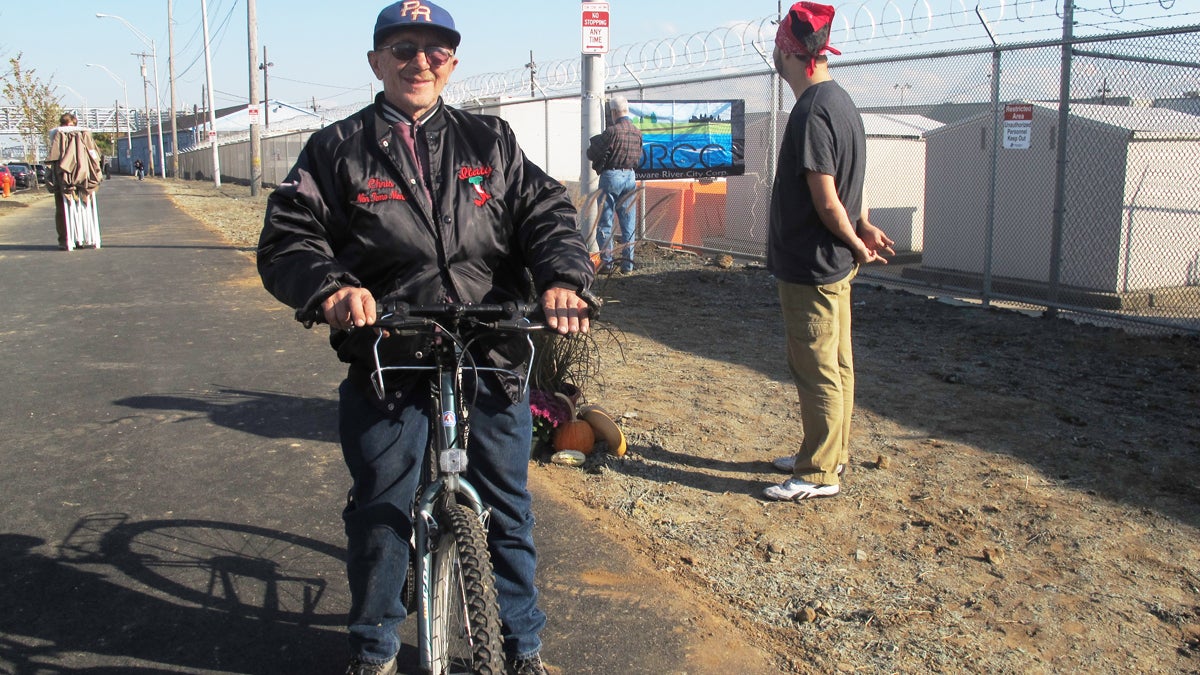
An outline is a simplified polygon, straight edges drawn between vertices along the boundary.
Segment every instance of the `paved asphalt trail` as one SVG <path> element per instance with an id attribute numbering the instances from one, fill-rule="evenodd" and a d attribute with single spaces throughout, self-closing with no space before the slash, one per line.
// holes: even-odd
<path id="1" fill-rule="evenodd" d="M 342 673 L 346 656 L 342 617 L 348 602 L 340 559 L 343 544 L 339 512 L 347 482 L 334 431 L 336 387 L 343 373 L 321 331 L 305 331 L 260 286 L 250 255 L 229 246 L 219 236 L 175 209 L 155 182 L 116 176 L 99 191 L 103 249 L 60 252 L 55 245 L 51 199 L 0 218 L 0 527 L 0 672 L 17 674 L 290 673 L 302 675 Z M 550 618 L 543 655 L 567 674 L 772 673 L 769 661 L 710 611 L 686 599 L 668 578 L 630 561 L 617 541 L 580 507 L 546 498 L 537 487 L 561 468 L 533 467 L 543 604 Z M 404 654 L 410 657 L 413 631 L 408 621 Z"/>

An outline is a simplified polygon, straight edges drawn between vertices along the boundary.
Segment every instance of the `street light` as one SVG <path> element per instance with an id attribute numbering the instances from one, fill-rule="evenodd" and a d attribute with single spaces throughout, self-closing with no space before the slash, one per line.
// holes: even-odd
<path id="1" fill-rule="evenodd" d="M 125 82 L 106 67 L 100 64 L 87 63 L 87 67 L 97 67 L 105 71 L 108 75 L 122 86 L 124 93 L 126 116 L 127 148 L 127 158 L 130 156 L 132 148 L 131 133 L 131 126 L 129 122 L 129 108 L 127 88 Z M 121 171 L 120 161 L 118 152 L 118 161 L 117 172 Z M 119 135 L 119 129 L 120 115 L 118 114 L 117 118 Z"/>
<path id="2" fill-rule="evenodd" d="M 909 83 L 902 84 L 894 84 L 894 89 L 899 90 L 900 96 L 900 104 L 902 108 L 904 105 L 904 91 L 913 88 Z"/>
<path id="3" fill-rule="evenodd" d="M 84 126 L 89 126 L 86 119 L 87 117 L 87 102 L 85 97 L 80 94 L 80 93 L 69 86 L 61 83 L 57 83 L 57 86 L 62 86 L 77 97 L 81 99 L 83 106 L 82 110 L 84 119 L 85 119 Z"/>
<path id="4" fill-rule="evenodd" d="M 96 13 L 96 18 L 111 18 L 116 19 L 126 26 L 135 36 L 150 48 L 153 63 L 154 77 L 154 86 L 156 97 L 156 110 L 160 111 L 157 116 L 160 174 L 162 178 L 166 179 L 164 144 L 161 116 L 161 99 L 158 82 L 157 57 L 155 42 L 146 35 L 120 16 L 103 13 Z M 151 162 L 153 162 L 153 152 L 151 148 Z"/>

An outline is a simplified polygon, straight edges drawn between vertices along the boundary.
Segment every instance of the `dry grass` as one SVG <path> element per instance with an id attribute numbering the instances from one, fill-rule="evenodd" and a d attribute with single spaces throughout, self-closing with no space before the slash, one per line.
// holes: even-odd
<path id="1" fill-rule="evenodd" d="M 256 247 L 270 190 L 263 188 L 258 196 L 251 196 L 248 185 L 224 184 L 218 187 L 209 182 L 169 179 L 161 181 L 173 203 L 189 215 L 204 222 L 222 234 L 232 244 L 240 249 L 252 250 Z"/>

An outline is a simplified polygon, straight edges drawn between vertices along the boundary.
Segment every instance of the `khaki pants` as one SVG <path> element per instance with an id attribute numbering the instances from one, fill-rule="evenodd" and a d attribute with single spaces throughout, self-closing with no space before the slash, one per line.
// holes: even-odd
<path id="1" fill-rule="evenodd" d="M 831 284 L 817 286 L 777 282 L 785 327 L 788 365 L 798 392 L 804 437 L 796 457 L 795 478 L 818 484 L 838 484 L 837 466 L 848 462 L 849 439 L 854 402 L 854 374 L 851 335 L 851 282 L 857 272 L 857 267 L 847 278 Z"/>

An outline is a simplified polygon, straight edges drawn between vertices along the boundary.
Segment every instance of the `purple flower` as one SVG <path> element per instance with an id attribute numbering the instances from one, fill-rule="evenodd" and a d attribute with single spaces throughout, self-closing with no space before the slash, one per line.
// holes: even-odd
<path id="1" fill-rule="evenodd" d="M 530 408 L 536 425 L 540 422 L 542 426 L 548 425 L 551 429 L 568 420 L 570 412 L 568 406 L 552 393 L 535 389 L 530 392 Z"/>

